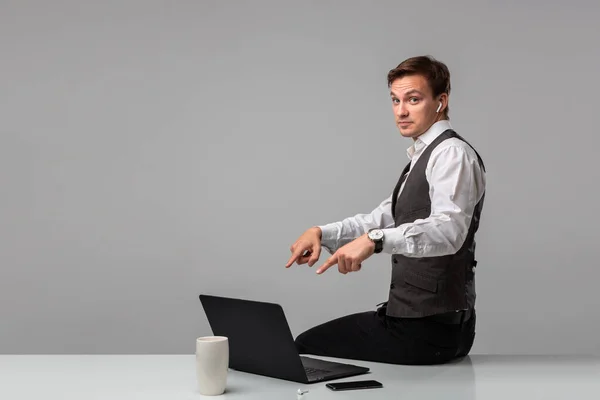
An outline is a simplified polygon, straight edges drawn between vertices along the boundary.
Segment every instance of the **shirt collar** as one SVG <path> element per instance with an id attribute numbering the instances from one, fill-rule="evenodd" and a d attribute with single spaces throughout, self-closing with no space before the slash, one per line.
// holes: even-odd
<path id="1" fill-rule="evenodd" d="M 429 129 L 419 136 L 407 150 L 408 158 L 412 160 L 412 158 L 430 144 L 441 134 L 448 129 L 452 129 L 450 122 L 447 120 L 442 120 L 433 124 Z"/>

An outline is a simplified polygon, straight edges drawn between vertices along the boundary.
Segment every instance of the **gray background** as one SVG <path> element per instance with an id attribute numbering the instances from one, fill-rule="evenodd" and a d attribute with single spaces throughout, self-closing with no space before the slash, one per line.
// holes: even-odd
<path id="1" fill-rule="evenodd" d="M 452 74 L 451 123 L 482 153 L 488 169 L 488 191 L 478 243 L 478 335 L 472 353 L 600 353 L 597 247 L 598 167 L 597 115 L 600 104 L 598 2 L 480 1 L 251 1 L 0 1 L 0 353 L 193 353 L 195 337 L 211 333 L 197 297 L 200 292 L 277 302 L 284 306 L 294 336 L 317 323 L 348 313 L 369 310 L 386 299 L 390 274 L 389 255 L 372 256 L 358 274 L 340 275 L 334 267 L 320 277 L 306 266 L 284 269 L 292 242 L 308 227 L 374 209 L 391 191 L 405 163 L 409 139 L 402 138 L 395 127 L 385 78 L 388 71 L 407 57 L 429 53 L 448 64 Z"/>

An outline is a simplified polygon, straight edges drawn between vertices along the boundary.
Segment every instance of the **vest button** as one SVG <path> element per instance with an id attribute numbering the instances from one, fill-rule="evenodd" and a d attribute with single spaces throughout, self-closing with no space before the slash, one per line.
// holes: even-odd
<path id="1" fill-rule="evenodd" d="M 395 287 L 396 286 L 392 283 L 391 285 L 390 283 L 390 289 L 394 289 Z"/>
<path id="2" fill-rule="evenodd" d="M 393 261 L 394 264 L 397 264 L 398 262 L 396 258 L 394 258 Z"/>

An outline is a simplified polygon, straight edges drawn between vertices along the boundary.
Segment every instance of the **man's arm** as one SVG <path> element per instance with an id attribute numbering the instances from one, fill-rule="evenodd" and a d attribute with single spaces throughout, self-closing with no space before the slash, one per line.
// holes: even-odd
<path id="1" fill-rule="evenodd" d="M 425 173 L 430 186 L 431 212 L 429 217 L 395 227 L 384 228 L 385 237 L 384 241 L 383 252 L 391 254 L 400 254 L 410 257 L 425 257 L 438 256 L 457 253 L 466 238 L 476 204 L 481 198 L 485 190 L 485 174 L 480 165 L 474 151 L 458 145 L 451 145 L 432 153 Z"/>
<path id="2" fill-rule="evenodd" d="M 391 210 L 391 195 L 369 214 L 357 214 L 351 217 L 348 217 L 340 221 L 318 226 L 321 230 L 322 234 L 321 241 L 322 246 L 331 254 L 341 247 L 359 237 L 372 228 L 386 228 L 395 226 Z"/>
<path id="3" fill-rule="evenodd" d="M 290 248 L 292 254 L 285 267 L 288 268 L 295 262 L 299 265 L 307 263 L 312 267 L 318 260 L 321 253 L 321 248 L 325 248 L 332 255 L 341 247 L 353 241 L 361 236 L 371 228 L 382 228 L 394 226 L 394 221 L 391 212 L 391 195 L 369 214 L 358 214 L 352 217 L 345 218 L 344 220 L 310 228 L 303 233 Z M 375 245 L 369 239 L 364 247 L 368 250 Z M 359 269 L 361 265 L 357 264 L 354 267 Z M 342 259 L 341 264 L 345 265 Z"/>

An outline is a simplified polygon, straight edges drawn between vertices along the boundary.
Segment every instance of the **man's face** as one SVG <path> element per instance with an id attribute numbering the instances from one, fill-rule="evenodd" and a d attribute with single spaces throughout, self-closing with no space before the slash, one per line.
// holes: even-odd
<path id="1" fill-rule="evenodd" d="M 408 75 L 393 81 L 390 87 L 390 91 L 396 123 L 402 136 L 415 139 L 430 128 L 432 124 L 442 119 L 444 105 L 438 114 L 437 110 L 440 101 L 445 101 L 446 97 L 443 94 L 440 100 L 433 98 L 432 92 L 427 82 L 426 78 L 420 75 Z"/>

